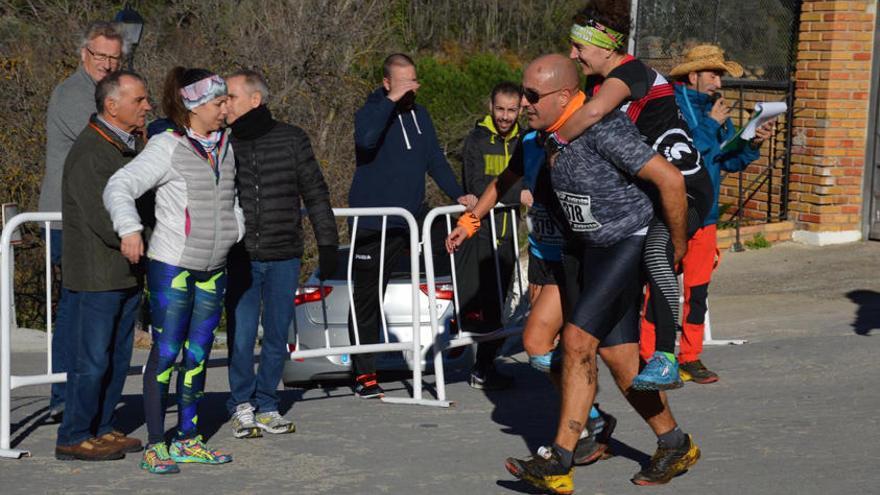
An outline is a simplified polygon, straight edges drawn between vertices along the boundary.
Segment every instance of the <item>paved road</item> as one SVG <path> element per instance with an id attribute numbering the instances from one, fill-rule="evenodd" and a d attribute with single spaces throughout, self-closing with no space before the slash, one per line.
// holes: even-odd
<path id="1" fill-rule="evenodd" d="M 711 314 L 716 338 L 747 338 L 748 345 L 707 348 L 703 360 L 722 375 L 719 383 L 707 386 L 691 385 L 670 394 L 673 408 L 685 430 L 695 435 L 704 457 L 694 469 L 664 488 L 638 488 L 627 481 L 654 450 L 654 437 L 616 392 L 605 369 L 601 369 L 602 405 L 619 419 L 614 447 L 619 456 L 576 471 L 577 493 L 739 494 L 744 493 L 878 493 L 880 448 L 878 376 L 880 343 L 880 243 L 818 248 L 785 243 L 765 250 L 726 255 L 711 290 Z M 556 398 L 521 353 L 504 359 L 503 370 L 517 378 L 515 390 L 487 394 L 467 388 L 462 371 L 454 374 L 448 393 L 458 404 L 450 409 L 399 406 L 356 400 L 346 388 L 285 391 L 284 406 L 299 424 L 297 434 L 254 440 L 234 440 L 222 418 L 228 388 L 224 368 L 210 369 L 205 411 L 199 416 L 214 445 L 231 450 L 236 462 L 223 467 L 184 466 L 182 474 L 169 477 L 150 476 L 138 470 L 139 455 L 110 463 L 58 462 L 51 455 L 57 426 L 41 423 L 47 404 L 47 386 L 16 390 L 13 402 L 14 436 L 34 457 L 18 460 L 0 460 L 2 493 L 112 493 L 124 491 L 177 494 L 186 489 L 209 493 L 262 493 L 282 490 L 297 493 L 457 493 L 536 493 L 506 473 L 502 460 L 509 455 L 522 456 L 553 437 Z M 132 434 L 143 438 L 139 377 L 131 376 L 120 412 Z M 42 355 L 17 352 L 12 365 L 18 371 L 38 371 L 44 366 Z M 408 382 L 386 382 L 391 395 L 404 395 Z M 142 363 L 146 356 L 140 351 L 135 359 Z"/>

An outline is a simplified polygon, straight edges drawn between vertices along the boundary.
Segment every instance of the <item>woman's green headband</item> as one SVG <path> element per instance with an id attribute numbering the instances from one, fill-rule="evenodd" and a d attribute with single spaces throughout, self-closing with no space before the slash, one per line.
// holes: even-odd
<path id="1" fill-rule="evenodd" d="M 590 44 L 602 48 L 612 50 L 617 50 L 623 47 L 624 35 L 611 29 L 599 23 L 592 19 L 588 19 L 585 25 L 574 23 L 571 29 L 570 36 L 571 41 L 580 44 Z"/>

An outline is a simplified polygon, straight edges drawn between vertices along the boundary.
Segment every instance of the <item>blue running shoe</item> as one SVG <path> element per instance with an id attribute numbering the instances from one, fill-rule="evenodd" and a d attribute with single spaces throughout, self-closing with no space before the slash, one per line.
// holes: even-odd
<path id="1" fill-rule="evenodd" d="M 674 359 L 669 359 L 665 353 L 659 352 L 655 352 L 642 371 L 632 382 L 632 389 L 640 391 L 657 391 L 677 389 L 683 387 L 683 382 L 680 376 L 678 362 Z"/>

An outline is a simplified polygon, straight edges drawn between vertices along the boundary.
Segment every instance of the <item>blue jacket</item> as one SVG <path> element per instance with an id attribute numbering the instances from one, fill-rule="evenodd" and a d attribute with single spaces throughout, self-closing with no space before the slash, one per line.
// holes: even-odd
<path id="1" fill-rule="evenodd" d="M 429 174 L 445 194 L 454 200 L 464 194 L 440 147 L 432 121 L 427 111 L 423 106 L 416 104 L 411 111 L 399 111 L 395 103 L 387 98 L 384 88 L 379 88 L 368 96 L 366 104 L 355 113 L 356 168 L 349 194 L 349 207 L 402 207 L 411 212 L 418 219 L 424 208 L 425 194 L 425 173 Z M 362 217 L 359 222 L 360 227 L 376 230 L 381 230 L 381 217 Z M 399 217 L 388 217 L 388 227 L 405 227 L 405 222 Z"/>
<path id="2" fill-rule="evenodd" d="M 719 216 L 718 205 L 721 177 L 721 170 L 729 172 L 739 172 L 743 170 L 752 162 L 759 158 L 761 152 L 747 145 L 738 150 L 725 153 L 721 153 L 721 144 L 734 135 L 736 130 L 730 118 L 722 126 L 709 116 L 713 105 L 708 95 L 688 88 L 683 84 L 675 84 L 675 98 L 691 130 L 695 144 L 701 154 L 712 181 L 714 190 L 714 200 L 712 209 L 704 222 L 704 226 L 716 224 Z"/>

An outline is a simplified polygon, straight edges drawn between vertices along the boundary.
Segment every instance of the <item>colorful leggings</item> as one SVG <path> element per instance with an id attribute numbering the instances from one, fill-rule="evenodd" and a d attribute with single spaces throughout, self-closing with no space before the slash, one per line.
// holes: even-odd
<path id="1" fill-rule="evenodd" d="M 177 376 L 178 414 L 178 438 L 187 438 L 197 435 L 197 406 L 203 395 L 206 375 L 205 364 L 210 352 L 221 315 L 226 287 L 226 276 L 225 269 L 209 271 L 194 271 L 151 260 L 148 266 L 148 276 L 153 334 L 153 343 L 143 378 L 145 418 L 147 423 L 149 444 L 164 442 L 164 425 L 165 407 L 172 370 L 180 350 L 184 348 L 183 369 Z"/>

